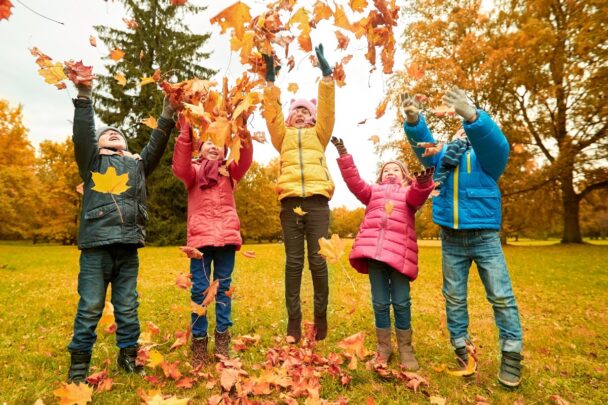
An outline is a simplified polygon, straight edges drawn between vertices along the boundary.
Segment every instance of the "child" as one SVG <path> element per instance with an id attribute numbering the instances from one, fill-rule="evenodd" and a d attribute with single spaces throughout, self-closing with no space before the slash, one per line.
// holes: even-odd
<path id="1" fill-rule="evenodd" d="M 319 253 L 319 238 L 327 236 L 330 213 L 328 202 L 333 195 L 334 187 L 326 164 L 325 151 L 333 130 L 334 122 L 334 97 L 335 87 L 331 69 L 323 53 L 323 45 L 315 49 L 323 77 L 319 82 L 318 94 L 319 106 L 317 110 L 316 100 L 292 100 L 288 117 L 284 120 L 280 102 L 280 90 L 274 86 L 275 74 L 274 57 L 265 55 L 267 86 L 264 91 L 264 115 L 273 145 L 280 154 L 280 171 L 277 187 L 281 208 L 280 216 L 286 256 L 285 273 L 285 296 L 288 315 L 287 335 L 290 342 L 297 343 L 301 337 L 301 322 L 302 318 L 300 298 L 301 281 L 304 263 L 304 244 L 306 240 L 309 267 L 311 272 L 314 292 L 314 308 L 315 336 L 316 340 L 324 340 L 327 335 L 327 308 L 329 291 L 327 265 L 325 260 Z M 295 212 L 298 207 L 306 214 L 301 215 Z"/>
<path id="2" fill-rule="evenodd" d="M 91 98 L 92 86 L 78 85 L 78 97 L 74 101 L 75 108 L 73 128 L 74 151 L 80 175 L 84 182 L 78 246 L 81 251 L 78 284 L 79 301 L 74 323 L 74 334 L 68 349 L 71 354 L 71 363 L 68 375 L 68 382 L 80 383 L 86 381 L 92 350 L 96 337 L 95 330 L 103 312 L 108 284 L 112 283 L 112 301 L 117 326 L 116 339 L 119 348 L 118 365 L 127 372 L 143 373 L 143 367 L 136 365 L 140 326 L 137 313 L 138 303 L 136 290 L 138 271 L 138 248 L 144 246 L 145 236 L 145 224 L 148 218 L 146 203 L 146 179 L 157 166 L 163 154 L 175 123 L 172 118 L 174 109 L 165 97 L 163 110 L 156 129 L 152 131 L 150 140 L 139 155 L 130 153 L 123 133 L 115 127 L 105 127 L 95 130 L 94 115 Z M 128 189 L 118 195 L 94 191 L 93 171 L 104 174 L 111 168 L 115 170 L 117 175 L 128 174 Z"/>
<path id="3" fill-rule="evenodd" d="M 402 163 L 395 161 L 384 163 L 376 184 L 370 185 L 361 179 L 351 156 L 346 150 L 341 139 L 332 138 L 332 142 L 338 150 L 340 156 L 337 161 L 342 175 L 349 189 L 366 207 L 365 215 L 349 257 L 351 265 L 360 273 L 369 274 L 378 343 L 376 361 L 380 363 L 387 363 L 391 354 L 390 308 L 392 303 L 395 319 L 395 324 L 401 364 L 409 370 L 417 370 L 419 366 L 413 352 L 412 341 L 410 291 L 410 282 L 416 278 L 418 273 L 417 256 L 418 251 L 415 227 L 415 213 L 423 204 L 434 188 L 432 167 L 421 174 L 415 173 L 415 180 L 411 182 L 406 168 Z"/>
<path id="4" fill-rule="evenodd" d="M 235 253 L 241 246 L 240 224 L 233 195 L 235 183 L 243 177 L 251 165 L 253 152 L 251 139 L 244 140 L 238 163 L 233 161 L 227 167 L 224 159 L 226 151 L 223 146 L 215 145 L 209 138 L 200 145 L 198 161 L 192 161 L 193 142 L 191 129 L 183 117 L 180 117 L 180 134 L 176 141 L 172 163 L 173 172 L 184 184 L 188 192 L 187 245 L 199 249 L 203 254 L 203 259 L 191 259 L 190 270 L 192 279 L 191 300 L 200 305 L 205 297 L 202 293 L 210 286 L 211 272 L 211 263 L 213 262 L 213 280 L 220 280 L 216 298 L 215 354 L 228 356 L 230 337 L 228 328 L 232 326 L 231 315 L 231 299 L 226 293 L 230 287 L 232 273 L 234 269 Z M 208 324 L 206 315 L 191 313 L 192 341 L 192 361 L 194 368 L 207 361 Z"/>

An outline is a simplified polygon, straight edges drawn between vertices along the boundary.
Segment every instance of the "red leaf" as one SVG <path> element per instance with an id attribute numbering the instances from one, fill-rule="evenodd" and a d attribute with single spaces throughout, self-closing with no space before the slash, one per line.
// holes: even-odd
<path id="1" fill-rule="evenodd" d="M 185 246 L 181 246 L 183 247 L 180 247 L 180 250 L 186 254 L 188 258 L 198 259 L 202 259 L 204 254 L 197 249 L 192 247 Z"/>
<path id="2" fill-rule="evenodd" d="M 185 388 L 187 389 L 192 388 L 194 381 L 193 379 L 188 377 L 184 377 L 175 384 L 176 388 Z"/>
<path id="3" fill-rule="evenodd" d="M 75 62 L 70 60 L 63 63 L 66 67 L 66 73 L 69 79 L 76 85 L 81 84 L 88 86 L 91 86 L 92 80 L 96 78 L 92 73 L 92 66 L 85 66 L 81 61 Z"/>
<path id="4" fill-rule="evenodd" d="M 174 380 L 179 380 L 182 376 L 182 375 L 178 368 L 180 362 L 179 360 L 172 363 L 164 362 L 163 361 L 160 365 L 163 370 L 165 377 L 170 378 Z"/>
<path id="5" fill-rule="evenodd" d="M 0 0 L 0 20 L 4 19 L 8 20 L 12 13 L 12 11 L 10 10 L 13 6 L 10 0 Z"/>
<path id="6" fill-rule="evenodd" d="M 178 287 L 185 290 L 189 289 L 192 285 L 191 279 L 191 275 L 189 274 L 185 275 L 187 274 L 180 273 L 177 278 L 176 283 L 177 287 Z"/>
<path id="7" fill-rule="evenodd" d="M 187 331 L 176 331 L 175 334 L 176 340 L 170 348 L 170 350 L 172 350 L 178 347 L 182 346 L 186 344 L 188 340 L 190 332 L 190 330 L 185 330 Z"/>

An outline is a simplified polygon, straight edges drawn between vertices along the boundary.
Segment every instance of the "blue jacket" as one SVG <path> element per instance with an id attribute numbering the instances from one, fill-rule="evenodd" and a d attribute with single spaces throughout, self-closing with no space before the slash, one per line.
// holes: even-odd
<path id="1" fill-rule="evenodd" d="M 454 229 L 492 229 L 499 230 L 501 225 L 501 195 L 496 181 L 503 172 L 507 162 L 510 148 L 506 138 L 498 126 L 486 112 L 478 110 L 478 118 L 472 123 L 463 122 L 463 126 L 472 147 L 462 155 L 459 166 L 450 173 L 438 196 L 433 199 L 433 221 L 439 225 Z M 404 130 L 417 157 L 425 167 L 435 166 L 437 172 L 447 147 L 446 145 L 439 154 L 423 158 L 424 149 L 416 146 L 416 142 L 435 142 L 423 116 L 420 116 L 420 121 L 415 125 L 404 123 Z"/>

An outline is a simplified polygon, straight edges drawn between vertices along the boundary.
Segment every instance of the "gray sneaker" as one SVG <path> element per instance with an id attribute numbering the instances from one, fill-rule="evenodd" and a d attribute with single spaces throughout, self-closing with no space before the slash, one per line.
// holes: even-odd
<path id="1" fill-rule="evenodd" d="M 521 382 L 521 377 L 522 367 L 521 361 L 523 360 L 523 356 L 519 353 L 515 352 L 507 352 L 503 351 L 501 361 L 498 377 L 499 382 L 505 386 L 513 388 L 519 386 Z"/>

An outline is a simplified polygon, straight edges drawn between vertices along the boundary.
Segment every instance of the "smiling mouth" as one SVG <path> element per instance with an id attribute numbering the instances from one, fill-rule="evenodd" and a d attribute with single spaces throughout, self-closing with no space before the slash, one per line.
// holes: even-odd
<path id="1" fill-rule="evenodd" d="M 114 135 L 112 136 L 110 136 L 109 140 L 112 141 L 122 140 L 121 139 L 121 137 Z"/>

